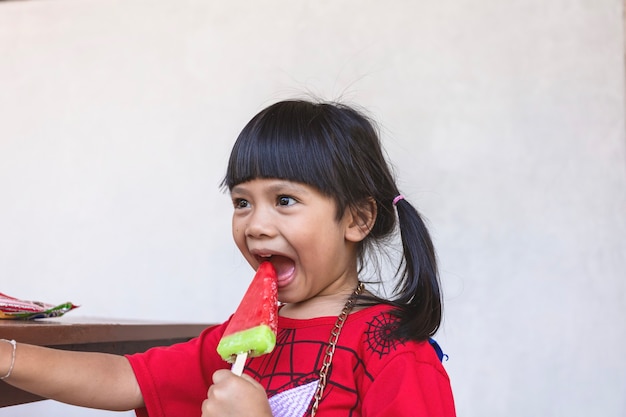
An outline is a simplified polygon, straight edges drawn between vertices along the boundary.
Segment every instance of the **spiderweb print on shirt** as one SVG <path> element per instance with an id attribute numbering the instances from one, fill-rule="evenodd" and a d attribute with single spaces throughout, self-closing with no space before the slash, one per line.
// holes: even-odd
<path id="1" fill-rule="evenodd" d="M 372 318 L 372 319 L 368 324 L 368 328 L 365 333 L 367 335 L 366 339 L 371 351 L 378 354 L 380 359 L 384 355 L 385 355 L 396 349 L 397 342 L 399 341 L 392 338 L 392 333 L 398 326 L 398 319 L 387 313 L 382 313 Z"/>

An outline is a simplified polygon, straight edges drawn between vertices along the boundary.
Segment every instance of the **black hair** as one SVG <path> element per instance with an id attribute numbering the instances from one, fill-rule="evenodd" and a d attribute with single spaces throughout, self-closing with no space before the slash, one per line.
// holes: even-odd
<path id="1" fill-rule="evenodd" d="M 232 150 L 223 184 L 229 190 L 238 184 L 257 178 L 285 179 L 310 185 L 336 201 L 338 220 L 348 207 L 358 211 L 364 202 L 373 200 L 376 204 L 376 219 L 369 233 L 359 247 L 359 259 L 362 263 L 365 250 L 375 244 L 387 241 L 399 226 L 403 255 L 397 270 L 398 283 L 391 301 L 376 297 L 363 297 L 362 303 L 386 303 L 396 307 L 393 313 L 399 318 L 397 327 L 392 330 L 392 337 L 400 339 L 424 340 L 435 334 L 440 325 L 442 314 L 442 302 L 434 248 L 427 228 L 417 210 L 405 199 L 398 201 L 394 210 L 393 200 L 399 193 L 390 167 L 386 160 L 375 124 L 358 109 L 339 103 L 289 100 L 276 103 L 259 112 L 242 130 Z"/>

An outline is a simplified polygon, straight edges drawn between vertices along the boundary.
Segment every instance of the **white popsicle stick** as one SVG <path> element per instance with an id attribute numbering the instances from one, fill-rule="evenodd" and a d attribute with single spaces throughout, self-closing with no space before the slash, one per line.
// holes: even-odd
<path id="1" fill-rule="evenodd" d="M 247 359 L 248 354 L 246 351 L 245 353 L 237 354 L 236 359 L 231 368 L 231 372 L 239 376 L 241 376 Z"/>

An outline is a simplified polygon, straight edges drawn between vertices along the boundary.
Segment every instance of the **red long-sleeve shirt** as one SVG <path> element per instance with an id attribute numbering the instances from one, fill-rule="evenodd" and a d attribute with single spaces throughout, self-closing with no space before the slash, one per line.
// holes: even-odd
<path id="1" fill-rule="evenodd" d="M 354 312 L 346 320 L 339 339 L 329 375 L 329 380 L 317 413 L 317 417 L 400 417 L 404 416 L 455 417 L 455 409 L 449 379 L 435 351 L 428 342 L 401 342 L 389 338 L 389 331 L 394 325 L 394 319 L 388 312 L 389 306 L 379 305 Z M 206 397 L 213 373 L 218 369 L 231 367 L 216 354 L 216 347 L 228 322 L 205 330 L 199 337 L 187 342 L 169 347 L 152 349 L 145 353 L 128 356 L 142 391 L 147 408 L 136 411 L 138 417 L 181 417 L 200 416 L 202 402 Z M 248 360 L 245 371 L 265 387 L 275 417 L 308 416 L 322 362 L 331 331 L 335 325 L 336 317 L 324 317 L 306 320 L 299 320 L 280 317 L 276 348 L 272 353 Z"/>

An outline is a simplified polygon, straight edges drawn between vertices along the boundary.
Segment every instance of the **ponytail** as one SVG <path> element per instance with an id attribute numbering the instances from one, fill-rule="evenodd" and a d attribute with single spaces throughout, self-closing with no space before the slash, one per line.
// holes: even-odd
<path id="1" fill-rule="evenodd" d="M 427 228 L 418 212 L 409 202 L 403 198 L 396 201 L 400 234 L 403 251 L 403 258 L 398 268 L 397 275 L 400 279 L 396 286 L 395 291 L 398 296 L 391 303 L 398 308 L 394 313 L 400 319 L 398 327 L 393 331 L 395 337 L 401 339 L 425 340 L 434 335 L 440 326 L 442 315 L 442 300 L 434 247 Z"/>

